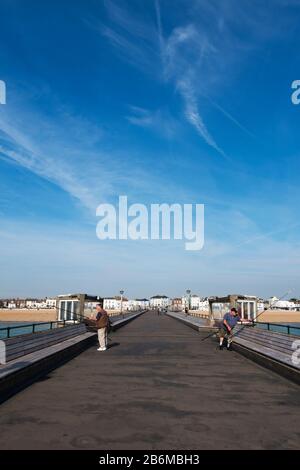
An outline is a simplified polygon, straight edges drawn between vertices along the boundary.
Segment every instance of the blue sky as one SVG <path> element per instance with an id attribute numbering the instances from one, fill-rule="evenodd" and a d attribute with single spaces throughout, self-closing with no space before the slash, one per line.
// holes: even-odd
<path id="1" fill-rule="evenodd" d="M 291 103 L 291 83 L 300 77 L 299 33 L 300 25 L 300 1 L 296 0 L 188 0 L 130 0 L 66 1 L 0 0 L 0 77 L 7 85 L 7 105 L 0 105 L 0 296 L 50 295 L 79 291 L 113 296 L 122 287 L 128 296 L 148 296 L 157 292 L 180 296 L 188 288 L 201 295 L 244 293 L 266 296 L 274 294 L 281 295 L 289 288 L 294 288 L 293 295 L 300 296 L 299 183 L 299 139 L 300 107 Z M 120 194 L 126 194 L 132 203 L 205 203 L 205 247 L 199 252 L 185 252 L 183 244 L 173 241 L 101 241 L 96 238 L 96 207 L 103 202 L 116 203 Z"/>

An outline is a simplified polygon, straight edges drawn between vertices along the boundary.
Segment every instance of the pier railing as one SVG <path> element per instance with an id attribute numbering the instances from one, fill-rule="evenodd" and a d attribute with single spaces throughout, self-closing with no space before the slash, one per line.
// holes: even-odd
<path id="1" fill-rule="evenodd" d="M 95 327 L 95 321 L 91 321 L 85 316 L 74 313 L 71 314 L 73 318 L 69 319 L 60 320 L 47 322 L 43 322 L 37 323 L 37 322 L 12 326 L 8 326 L 0 328 L 0 340 L 7 339 L 13 337 L 29 334 L 37 333 L 43 331 L 51 330 L 56 328 L 60 328 L 81 323 L 85 323 L 89 331 Z M 135 313 L 140 313 L 137 311 L 133 312 L 131 311 L 125 312 L 121 316 L 121 312 L 116 312 L 116 315 L 109 315 L 110 317 L 115 316 L 120 316 L 124 318 Z M 70 313 L 66 309 L 65 312 Z"/>
<path id="2" fill-rule="evenodd" d="M 295 335 L 300 336 L 300 327 L 296 327 L 296 326 L 277 323 L 263 322 L 255 322 L 254 325 L 255 327 L 279 333 L 284 333 L 290 335 Z"/>
<path id="3" fill-rule="evenodd" d="M 51 330 L 57 328 L 65 327 L 71 325 L 77 324 L 78 320 L 75 319 L 70 321 L 71 320 L 45 322 L 37 323 L 25 324 L 13 326 L 9 326 L 0 328 L 0 339 L 5 339 L 17 336 L 28 334 L 37 333 L 43 331 Z"/>

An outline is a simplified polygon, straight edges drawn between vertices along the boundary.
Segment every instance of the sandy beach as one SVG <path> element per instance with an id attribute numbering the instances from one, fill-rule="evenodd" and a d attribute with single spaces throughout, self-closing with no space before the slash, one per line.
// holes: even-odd
<path id="1" fill-rule="evenodd" d="M 259 316 L 258 320 L 259 322 L 290 323 L 300 323 L 300 312 L 295 311 L 277 310 L 267 310 Z M 258 312 L 258 316 L 259 314 L 261 312 Z"/>
<path id="2" fill-rule="evenodd" d="M 13 310 L 5 309 L 0 309 L 0 321 L 27 322 L 43 322 L 56 321 L 56 309 L 42 309 L 38 310 L 32 309 L 11 309 Z M 300 312 L 280 310 L 268 310 L 259 316 L 258 321 L 263 322 L 286 323 L 300 323 Z M 190 312 L 190 314 L 196 314 L 196 315 L 200 313 L 208 316 L 208 312 Z M 119 314 L 119 312 L 113 311 L 107 312 L 111 315 Z"/>
<path id="3" fill-rule="evenodd" d="M 43 322 L 56 321 L 56 309 L 42 309 L 38 310 L 34 309 L 0 309 L 0 321 L 7 322 L 11 321 L 14 322 Z"/>
<path id="4" fill-rule="evenodd" d="M 257 322 L 281 323 L 300 323 L 300 312 L 295 311 L 277 310 L 267 310 L 262 313 L 262 315 L 260 311 L 256 312 L 259 316 Z M 206 315 L 209 319 L 209 312 L 201 311 L 190 311 L 189 314 L 192 315 L 199 316 Z"/>

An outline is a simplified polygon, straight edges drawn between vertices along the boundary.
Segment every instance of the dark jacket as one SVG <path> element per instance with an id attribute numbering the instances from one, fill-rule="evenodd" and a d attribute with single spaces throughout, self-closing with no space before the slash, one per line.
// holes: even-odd
<path id="1" fill-rule="evenodd" d="M 96 318 L 96 325 L 97 329 L 104 328 L 105 328 L 108 326 L 109 322 L 109 318 L 107 313 L 104 309 L 102 312 L 98 312 Z"/>

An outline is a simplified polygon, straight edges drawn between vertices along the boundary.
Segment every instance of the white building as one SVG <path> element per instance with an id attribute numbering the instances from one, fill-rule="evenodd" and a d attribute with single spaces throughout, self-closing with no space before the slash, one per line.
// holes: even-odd
<path id="1" fill-rule="evenodd" d="M 132 311 L 139 310 L 143 310 L 149 308 L 150 303 L 148 299 L 132 299 L 134 300 L 129 300 L 129 310 L 134 310 Z"/>
<path id="2" fill-rule="evenodd" d="M 190 296 L 190 308 L 191 310 L 204 311 L 208 311 L 209 309 L 209 303 L 207 298 L 204 298 L 194 294 Z M 187 307 L 187 304 L 188 300 L 187 296 L 183 296 L 182 299 L 182 306 L 183 308 Z"/>
<path id="3" fill-rule="evenodd" d="M 293 309 L 297 311 L 299 311 L 300 309 L 300 302 L 297 300 L 294 304 L 294 308 Z"/>
<path id="4" fill-rule="evenodd" d="M 54 298 L 55 299 L 51 298 L 46 298 L 45 304 L 46 306 L 46 308 L 56 308 L 56 299 Z"/>
<path id="5" fill-rule="evenodd" d="M 121 299 L 119 296 L 115 296 L 117 297 L 104 298 L 103 303 L 103 308 L 106 310 L 115 310 L 120 311 L 121 309 Z M 123 297 L 122 304 L 122 310 L 124 311 L 129 310 L 129 302 L 127 298 Z"/>
<path id="6" fill-rule="evenodd" d="M 45 301 L 38 299 L 26 299 L 26 308 L 31 309 L 41 308 L 45 308 Z"/>
<path id="7" fill-rule="evenodd" d="M 170 300 L 167 296 L 161 295 L 157 295 L 150 298 L 150 306 L 153 308 L 158 308 L 160 307 L 165 308 L 169 306 L 170 304 Z"/>
<path id="8" fill-rule="evenodd" d="M 264 302 L 265 301 L 259 300 L 257 303 L 257 313 L 259 314 L 264 311 L 266 306 Z"/>
<path id="9" fill-rule="evenodd" d="M 208 298 L 201 298 L 200 302 L 199 303 L 199 311 L 203 311 L 208 312 L 209 310 L 209 303 Z"/>
<path id="10" fill-rule="evenodd" d="M 201 299 L 199 296 L 194 294 L 195 295 L 191 295 L 190 300 L 190 309 L 193 310 L 199 310 L 199 307 Z"/>
<path id="11" fill-rule="evenodd" d="M 274 306 L 279 300 L 276 296 L 273 296 L 268 299 L 268 303 L 270 307 Z"/>
<path id="12" fill-rule="evenodd" d="M 280 309 L 291 310 L 295 308 L 295 303 L 287 300 L 279 300 L 273 304 L 272 308 L 276 309 Z"/>
<path id="13" fill-rule="evenodd" d="M 106 310 L 112 310 L 116 309 L 116 307 L 117 303 L 115 298 L 114 297 L 110 297 L 108 298 L 104 298 L 103 301 L 103 308 Z"/>
<path id="14" fill-rule="evenodd" d="M 39 299 L 29 298 L 31 299 L 26 299 L 25 303 L 25 307 L 28 309 L 41 309 L 52 308 L 56 308 L 56 299 L 50 298 L 43 299 Z"/>

